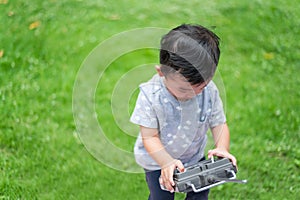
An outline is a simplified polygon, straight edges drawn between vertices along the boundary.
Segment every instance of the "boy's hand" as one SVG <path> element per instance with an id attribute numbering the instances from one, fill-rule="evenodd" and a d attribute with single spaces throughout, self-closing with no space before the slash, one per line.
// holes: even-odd
<path id="1" fill-rule="evenodd" d="M 166 167 L 162 168 L 161 171 L 161 175 L 159 180 L 161 185 L 163 185 L 166 189 L 172 193 L 174 192 L 174 188 L 175 184 L 173 178 L 174 171 L 177 167 L 178 170 L 182 172 L 184 171 L 184 167 L 181 161 L 179 160 L 174 160 L 174 162 Z"/>
<path id="2" fill-rule="evenodd" d="M 225 149 L 217 148 L 216 149 L 210 150 L 208 152 L 208 158 L 211 158 L 213 156 L 221 157 L 230 159 L 234 166 L 236 166 L 237 169 L 237 162 L 236 158 Z"/>

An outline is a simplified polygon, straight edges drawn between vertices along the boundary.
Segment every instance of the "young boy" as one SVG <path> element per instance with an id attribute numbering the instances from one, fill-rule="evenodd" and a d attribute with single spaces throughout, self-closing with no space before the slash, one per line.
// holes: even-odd
<path id="1" fill-rule="evenodd" d="M 157 74 L 148 82 L 140 85 L 140 91 L 135 108 L 131 117 L 131 122 L 140 125 L 140 133 L 135 145 L 134 150 L 137 163 L 145 169 L 146 179 L 150 191 L 149 200 L 174 200 L 174 188 L 173 173 L 176 168 L 181 171 L 186 167 L 195 164 L 201 160 L 205 159 L 204 150 L 206 145 L 207 137 L 206 133 L 210 127 L 215 143 L 215 149 L 208 151 L 208 158 L 215 156 L 229 158 L 236 166 L 236 160 L 234 156 L 229 153 L 229 145 L 230 135 L 218 90 L 212 80 L 217 67 L 220 53 L 219 46 L 219 38 L 214 33 L 202 26 L 195 25 L 184 24 L 173 29 L 163 37 L 161 41 L 160 58 L 160 66 L 156 66 Z M 189 192 L 186 199 L 208 199 L 208 190 L 199 193 Z M 160 184 L 164 186 L 168 191 L 162 190 Z"/>

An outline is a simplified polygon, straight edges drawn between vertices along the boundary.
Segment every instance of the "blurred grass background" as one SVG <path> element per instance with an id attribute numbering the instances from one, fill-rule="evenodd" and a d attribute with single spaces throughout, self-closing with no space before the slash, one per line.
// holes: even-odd
<path id="1" fill-rule="evenodd" d="M 234 0 L 228 2 L 216 0 L 212 1 L 141 1 L 133 0 L 112 2 L 103 0 L 89 1 L 52 0 L 46 1 L 0 0 L 0 175 L 0 199 L 147 199 L 148 191 L 142 174 L 130 174 L 111 169 L 95 160 L 85 149 L 78 138 L 72 115 L 72 91 L 77 72 L 83 60 L 96 45 L 115 34 L 135 28 L 152 27 L 172 28 L 182 23 L 196 23 L 212 28 L 221 38 L 221 58 L 219 68 L 226 90 L 226 112 L 231 132 L 231 151 L 238 158 L 240 171 L 238 177 L 248 179 L 249 183 L 245 185 L 228 184 L 211 189 L 210 199 L 296 199 L 300 192 L 300 144 L 300 92 L 299 88 L 300 56 L 300 18 L 298 1 L 256 0 L 250 2 Z M 110 107 L 111 88 L 122 72 L 117 70 L 121 62 L 126 60 L 126 66 L 134 66 L 150 62 L 158 62 L 156 51 L 141 51 L 131 55 L 131 59 L 117 60 L 107 72 L 107 88 L 101 88 L 108 93 L 97 91 L 99 119 L 106 119 L 104 126 L 113 132 L 112 140 L 117 137 L 115 144 L 131 150 L 135 139 L 125 135 L 115 126 Z M 178 195 L 176 199 L 183 199 L 183 195 Z"/>

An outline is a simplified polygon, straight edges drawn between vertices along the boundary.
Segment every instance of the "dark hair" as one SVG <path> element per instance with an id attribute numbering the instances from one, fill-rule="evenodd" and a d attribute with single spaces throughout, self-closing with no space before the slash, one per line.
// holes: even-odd
<path id="1" fill-rule="evenodd" d="M 166 75 L 172 71 L 176 71 L 183 75 L 192 85 L 197 84 L 205 82 L 213 78 L 218 63 L 220 54 L 219 45 L 219 37 L 211 31 L 204 27 L 200 25 L 183 24 L 173 29 L 168 33 L 162 37 L 161 41 L 160 58 L 161 69 L 164 75 Z"/>

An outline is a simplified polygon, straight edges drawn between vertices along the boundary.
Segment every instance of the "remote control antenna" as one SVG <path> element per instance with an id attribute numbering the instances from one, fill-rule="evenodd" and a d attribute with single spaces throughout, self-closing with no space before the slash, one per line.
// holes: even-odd
<path id="1" fill-rule="evenodd" d="M 213 178 L 213 180 L 209 180 L 210 183 L 210 181 L 214 182 L 219 181 L 230 182 L 239 183 L 246 184 L 247 182 L 247 180 L 242 180 L 234 179 L 222 178 L 216 177 L 218 178 Z"/>

